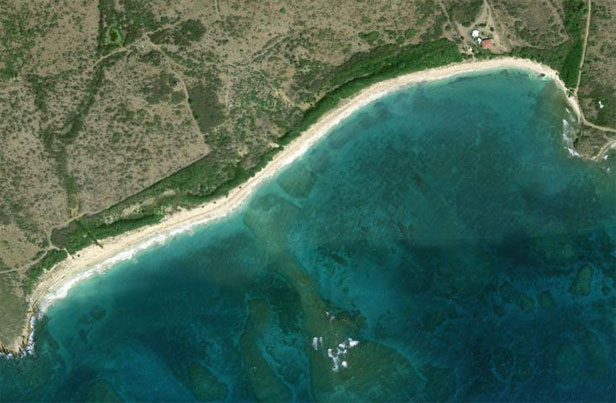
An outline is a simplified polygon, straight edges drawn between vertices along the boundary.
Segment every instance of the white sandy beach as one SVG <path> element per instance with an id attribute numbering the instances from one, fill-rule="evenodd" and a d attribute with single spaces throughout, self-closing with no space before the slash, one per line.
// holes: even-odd
<path id="1" fill-rule="evenodd" d="M 506 68 L 526 70 L 536 74 L 544 74 L 546 78 L 554 80 L 566 93 L 565 86 L 555 71 L 546 66 L 529 60 L 512 58 L 502 58 L 489 60 L 461 63 L 404 75 L 372 85 L 351 98 L 342 102 L 338 107 L 328 113 L 301 135 L 280 151 L 268 165 L 245 183 L 231 191 L 228 196 L 202 205 L 193 209 L 179 211 L 164 218 L 160 223 L 123 234 L 119 236 L 102 240 L 103 249 L 93 244 L 58 265 L 52 270 L 46 273 L 30 298 L 31 311 L 24 334 L 8 349 L 15 351 L 23 349 L 26 344 L 31 343 L 30 327 L 31 317 L 38 313 L 42 313 L 56 300 L 65 296 L 71 287 L 82 279 L 98 274 L 122 260 L 129 259 L 137 252 L 157 243 L 161 243 L 173 236 L 230 214 L 245 202 L 258 186 L 304 153 L 335 126 L 359 109 L 386 94 L 417 83 L 441 79 L 464 73 Z M 569 97 L 570 105 L 580 119 L 580 109 L 576 99 Z"/>

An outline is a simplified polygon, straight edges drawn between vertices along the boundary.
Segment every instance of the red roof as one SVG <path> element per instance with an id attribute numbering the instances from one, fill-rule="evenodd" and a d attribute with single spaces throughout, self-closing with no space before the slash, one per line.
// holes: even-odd
<path id="1" fill-rule="evenodd" d="M 489 49 L 492 45 L 492 40 L 490 39 L 484 39 L 481 44 L 482 49 Z"/>

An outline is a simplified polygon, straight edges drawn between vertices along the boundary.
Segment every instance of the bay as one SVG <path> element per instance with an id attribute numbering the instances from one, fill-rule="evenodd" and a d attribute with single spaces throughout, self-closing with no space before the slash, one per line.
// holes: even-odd
<path id="1" fill-rule="evenodd" d="M 504 70 L 472 74 L 418 85 L 387 95 L 355 113 L 294 163 L 261 187 L 241 210 L 226 219 L 177 237 L 76 286 L 65 299 L 57 301 L 36 326 L 36 355 L 17 360 L 0 360 L 0 400 L 72 400 L 187 401 L 193 400 L 338 401 L 612 401 L 616 392 L 616 183 L 614 158 L 594 163 L 570 156 L 562 134 L 574 122 L 562 93 L 553 82 L 522 71 Z"/>

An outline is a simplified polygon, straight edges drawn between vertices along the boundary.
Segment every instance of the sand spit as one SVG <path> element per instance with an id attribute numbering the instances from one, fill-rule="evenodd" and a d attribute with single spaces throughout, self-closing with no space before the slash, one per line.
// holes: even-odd
<path id="1" fill-rule="evenodd" d="M 52 271 L 46 272 L 30 298 L 30 314 L 22 336 L 11 345 L 5 347 L 16 356 L 33 351 L 33 328 L 34 318 L 40 317 L 54 301 L 64 297 L 75 284 L 84 279 L 100 273 L 123 260 L 131 259 L 135 254 L 156 244 L 161 244 L 176 235 L 189 231 L 198 226 L 223 218 L 237 209 L 250 197 L 258 186 L 303 154 L 316 142 L 326 135 L 329 131 L 356 111 L 377 99 L 397 90 L 419 83 L 447 78 L 466 73 L 503 69 L 525 70 L 552 80 L 567 94 L 567 89 L 556 71 L 547 66 L 528 60 L 508 57 L 481 61 L 470 61 L 403 75 L 377 83 L 361 91 L 353 97 L 343 101 L 277 154 L 269 164 L 246 182 L 229 192 L 227 196 L 189 210 L 181 210 L 164 218 L 160 223 L 102 240 L 103 249 L 93 244 L 57 265 Z M 573 97 L 567 98 L 579 121 L 580 109 L 577 99 Z"/>

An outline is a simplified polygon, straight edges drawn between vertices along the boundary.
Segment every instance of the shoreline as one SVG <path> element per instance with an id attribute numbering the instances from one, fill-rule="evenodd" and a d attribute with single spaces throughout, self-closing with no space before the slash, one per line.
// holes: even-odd
<path id="1" fill-rule="evenodd" d="M 410 86 L 431 81 L 440 80 L 463 74 L 493 70 L 512 69 L 531 72 L 554 81 L 564 93 L 569 105 L 576 115 L 577 121 L 581 122 L 582 116 L 577 97 L 568 95 L 568 91 L 557 72 L 545 65 L 530 60 L 509 57 L 477 61 L 467 61 L 406 74 L 373 84 L 351 97 L 344 100 L 282 149 L 266 166 L 242 184 L 231 190 L 227 196 L 208 202 L 189 210 L 184 209 L 165 216 L 161 222 L 99 241 L 104 248 L 90 245 L 56 265 L 52 270 L 45 272 L 28 300 L 28 315 L 22 335 L 9 346 L 5 346 L 6 356 L 21 356 L 33 352 L 35 320 L 41 317 L 56 300 L 64 298 L 75 284 L 87 278 L 101 273 L 122 261 L 131 259 L 140 252 L 154 245 L 163 244 L 171 238 L 212 222 L 223 219 L 237 210 L 250 198 L 259 186 L 277 174 L 280 170 L 300 157 L 334 128 L 356 111 L 384 96 Z"/>

